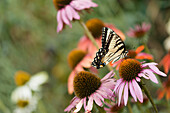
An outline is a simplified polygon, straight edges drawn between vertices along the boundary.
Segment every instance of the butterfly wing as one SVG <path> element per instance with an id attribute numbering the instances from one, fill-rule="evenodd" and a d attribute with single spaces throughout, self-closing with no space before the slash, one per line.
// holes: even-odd
<path id="1" fill-rule="evenodd" d="M 102 49 L 101 47 L 97 53 L 96 54 L 96 58 L 95 56 L 93 63 L 92 61 L 92 66 L 96 67 L 98 69 L 101 67 L 103 67 L 109 63 L 109 62 L 113 60 L 113 62 L 115 62 L 122 58 L 124 58 L 126 56 L 127 52 L 125 48 L 125 44 L 124 43 L 118 35 L 111 29 L 110 28 L 104 27 L 102 31 Z"/>

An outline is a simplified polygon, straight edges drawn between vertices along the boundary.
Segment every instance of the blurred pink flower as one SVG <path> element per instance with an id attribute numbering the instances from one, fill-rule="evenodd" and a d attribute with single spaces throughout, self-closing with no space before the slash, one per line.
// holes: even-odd
<path id="1" fill-rule="evenodd" d="M 96 7 L 98 6 L 97 4 L 92 2 L 92 0 L 53 0 L 53 2 L 55 6 L 58 11 L 57 14 L 57 18 L 56 16 L 58 24 L 57 28 L 57 32 L 63 31 L 62 30 L 64 25 L 66 24 L 70 26 L 71 28 L 72 26 L 70 22 L 74 19 L 77 20 L 81 19 L 80 18 L 80 17 L 78 13 L 78 11 L 85 10 L 83 9 L 88 9 L 92 7 Z"/>
<path id="2" fill-rule="evenodd" d="M 170 52 L 168 52 L 168 54 L 164 56 L 162 60 L 160 62 L 161 67 L 163 65 L 165 73 L 167 73 L 167 75 L 170 69 Z"/>
<path id="3" fill-rule="evenodd" d="M 140 46 L 135 50 L 128 50 L 128 52 L 127 56 L 131 58 L 138 59 L 144 59 L 153 60 L 153 56 L 150 54 L 146 54 L 148 53 L 140 52 L 144 50 L 144 46 L 142 45 Z M 110 64 L 112 67 L 116 67 L 116 70 L 118 70 L 121 62 L 122 60 L 122 59 L 114 63 L 110 62 Z"/>
<path id="4" fill-rule="evenodd" d="M 127 33 L 128 36 L 130 37 L 134 37 L 138 38 L 143 37 L 146 33 L 146 32 L 150 30 L 151 26 L 150 24 L 146 24 L 144 21 L 140 27 L 140 25 L 136 25 L 135 28 L 135 29 L 130 28 L 130 29 Z"/>
<path id="5" fill-rule="evenodd" d="M 73 87 L 73 80 L 76 74 L 79 72 L 84 70 L 84 68 L 91 68 L 91 62 L 93 61 L 93 57 L 92 55 L 85 52 L 79 49 L 75 49 L 71 51 L 68 56 L 68 61 L 69 65 L 72 70 L 72 71 L 68 78 L 68 93 L 71 94 L 72 94 L 74 90 Z"/>
<path id="6" fill-rule="evenodd" d="M 78 73 L 76 77 L 75 75 L 74 82 L 74 88 L 78 88 L 74 90 L 76 95 L 72 100 L 69 106 L 63 111 L 68 112 L 72 111 L 72 109 L 74 109 L 73 113 L 79 112 L 83 105 L 84 104 L 85 113 L 86 112 L 90 112 L 92 110 L 93 106 L 93 102 L 94 100 L 96 104 L 101 107 L 103 106 L 104 99 L 110 99 L 114 100 L 113 95 L 114 97 L 112 90 L 114 88 L 115 84 L 115 79 L 112 77 L 114 76 L 113 71 L 109 72 L 106 76 L 101 79 L 99 78 L 95 75 L 89 72 L 81 71 L 83 72 Z"/>
<path id="7" fill-rule="evenodd" d="M 131 94 L 135 101 L 137 101 L 137 98 L 142 104 L 143 102 L 143 96 L 142 91 L 140 87 L 137 82 L 140 82 L 141 79 L 140 78 L 142 77 L 146 79 L 150 79 L 152 82 L 157 83 L 159 82 L 154 74 L 155 73 L 162 76 L 167 76 L 167 75 L 159 70 L 155 65 L 157 65 L 157 63 L 151 62 L 153 63 L 148 63 L 142 64 L 138 61 L 134 59 L 126 59 L 121 62 L 119 70 L 119 73 L 121 77 L 118 81 L 117 79 L 116 85 L 114 89 L 115 94 L 118 95 L 118 104 L 119 106 L 122 98 L 124 102 L 125 107 L 127 104 L 129 93 L 128 89 L 129 91 L 130 89 L 130 94 Z M 151 69 L 147 69 L 148 66 Z"/>
<path id="8" fill-rule="evenodd" d="M 158 93 L 158 98 L 159 100 L 163 98 L 165 94 L 166 96 L 166 100 L 170 100 L 170 74 L 168 77 L 168 80 L 163 82 L 163 88 L 160 88 L 157 93 Z"/>

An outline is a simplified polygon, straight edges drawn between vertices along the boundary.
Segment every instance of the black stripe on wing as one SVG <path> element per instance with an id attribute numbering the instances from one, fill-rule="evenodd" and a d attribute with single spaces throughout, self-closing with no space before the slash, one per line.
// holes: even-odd
<path id="1" fill-rule="evenodd" d="M 108 32 L 108 28 L 107 27 L 103 27 L 102 32 L 102 45 L 103 49 L 106 43 L 106 40 Z"/>

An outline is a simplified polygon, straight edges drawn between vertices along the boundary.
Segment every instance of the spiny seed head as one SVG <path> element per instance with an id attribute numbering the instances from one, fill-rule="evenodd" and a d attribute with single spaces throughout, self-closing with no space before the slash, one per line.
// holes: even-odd
<path id="1" fill-rule="evenodd" d="M 135 58 L 137 54 L 136 53 L 134 50 L 129 50 L 128 52 L 128 56 L 131 58 Z"/>
<path id="2" fill-rule="evenodd" d="M 80 72 L 75 76 L 73 84 L 75 93 L 76 96 L 82 99 L 82 98 L 87 97 L 89 96 L 93 93 L 100 87 L 101 83 L 100 78 L 93 74 L 89 72 L 85 71 L 82 71 Z"/>
<path id="3" fill-rule="evenodd" d="M 70 2 L 73 0 L 53 0 L 53 3 L 56 9 L 59 10 L 63 8 L 67 5 L 71 3 Z"/>
<path id="4" fill-rule="evenodd" d="M 137 38 L 141 38 L 145 35 L 145 31 L 143 31 L 142 29 L 138 31 L 135 31 L 135 35 Z"/>
<path id="5" fill-rule="evenodd" d="M 141 65 L 142 64 L 138 61 L 134 59 L 129 59 L 131 58 L 127 59 L 126 59 L 122 61 L 120 65 L 119 72 L 120 75 L 124 80 L 129 81 L 135 79 L 142 70 Z"/>
<path id="6" fill-rule="evenodd" d="M 26 107 L 29 103 L 27 100 L 19 100 L 17 103 L 18 106 L 22 108 Z"/>
<path id="7" fill-rule="evenodd" d="M 71 51 L 68 55 L 68 63 L 71 69 L 74 69 L 79 62 L 83 59 L 86 54 L 87 53 L 83 51 L 78 49 L 75 49 Z"/>
<path id="8" fill-rule="evenodd" d="M 22 71 L 17 71 L 15 74 L 15 81 L 16 85 L 21 86 L 23 85 L 30 80 L 30 74 L 26 72 Z"/>
<path id="9" fill-rule="evenodd" d="M 104 23 L 100 20 L 96 18 L 95 18 L 88 20 L 86 23 L 86 25 L 87 27 L 94 37 L 95 38 L 99 38 L 100 37 L 102 32 L 102 28 L 104 27 Z"/>

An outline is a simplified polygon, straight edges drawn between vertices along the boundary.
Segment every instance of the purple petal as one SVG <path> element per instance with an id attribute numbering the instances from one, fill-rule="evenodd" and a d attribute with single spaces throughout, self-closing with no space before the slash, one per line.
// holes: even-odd
<path id="1" fill-rule="evenodd" d="M 156 74 L 166 77 L 167 75 L 159 70 L 155 65 L 149 65 L 149 66 Z"/>
<path id="2" fill-rule="evenodd" d="M 143 96 L 142 91 L 137 82 L 133 79 L 132 81 L 132 85 L 134 89 L 136 95 L 138 99 L 142 104 L 143 102 Z"/>
<path id="3" fill-rule="evenodd" d="M 57 13 L 57 20 L 58 24 L 57 28 L 57 32 L 60 32 L 62 30 L 63 26 L 63 22 L 61 17 L 61 13 L 60 9 Z"/>
<path id="4" fill-rule="evenodd" d="M 107 93 L 104 92 L 100 90 L 95 91 L 100 94 L 98 95 L 100 95 L 105 98 L 107 99 L 108 97 L 107 98 Z"/>
<path id="5" fill-rule="evenodd" d="M 153 72 L 149 69 L 144 69 L 143 72 L 145 74 L 149 77 L 152 82 L 153 80 L 153 82 L 158 84 L 158 81 L 156 77 Z"/>
<path id="6" fill-rule="evenodd" d="M 79 14 L 71 7 L 70 6 L 70 10 L 72 13 L 73 18 L 79 20 L 80 18 Z"/>
<path id="7" fill-rule="evenodd" d="M 109 82 L 103 83 L 102 82 L 101 87 L 106 87 L 110 89 L 114 89 L 114 88 L 116 84 L 115 80 L 114 79 L 110 79 Z"/>
<path id="8" fill-rule="evenodd" d="M 94 97 L 90 96 L 88 102 L 86 109 L 86 111 L 91 111 L 93 106 L 93 98 Z"/>
<path id="9" fill-rule="evenodd" d="M 126 84 L 124 88 L 124 101 L 125 107 L 127 105 L 128 97 L 128 82 L 126 82 Z"/>
<path id="10" fill-rule="evenodd" d="M 72 13 L 70 9 L 72 9 L 70 7 L 72 6 L 68 5 L 67 5 L 65 9 L 66 11 L 67 16 L 70 21 L 72 21 L 73 17 Z"/>
<path id="11" fill-rule="evenodd" d="M 113 92 L 109 89 L 105 87 L 102 87 L 102 89 L 100 89 L 107 93 L 107 95 L 108 95 L 112 96 L 113 94 Z"/>
<path id="12" fill-rule="evenodd" d="M 130 80 L 129 85 L 130 92 L 136 103 L 137 100 L 136 95 L 134 91 L 134 89 L 131 82 Z"/>
<path id="13" fill-rule="evenodd" d="M 63 22 L 68 25 L 70 25 L 70 22 L 67 17 L 66 14 L 65 8 L 63 8 L 62 10 L 61 8 L 61 13 Z"/>
<path id="14" fill-rule="evenodd" d="M 93 97 L 96 104 L 101 107 L 103 104 L 99 98 L 94 94 Z"/>
<path id="15" fill-rule="evenodd" d="M 80 111 L 81 108 L 84 102 L 83 103 L 83 99 L 81 99 L 79 103 L 76 105 L 76 109 L 73 111 L 76 112 Z"/>
<path id="16" fill-rule="evenodd" d="M 95 94 L 98 98 L 104 102 L 104 99 L 100 94 L 96 93 Z"/>
<path id="17" fill-rule="evenodd" d="M 159 65 L 157 63 L 153 62 L 149 63 L 142 64 L 142 66 L 143 68 L 148 66 L 151 65 Z"/>
<path id="18" fill-rule="evenodd" d="M 114 76 L 113 70 L 109 72 L 106 76 L 101 79 L 101 81 L 107 80 L 108 79 L 112 77 L 113 74 Z"/>
<path id="19" fill-rule="evenodd" d="M 116 85 L 113 92 L 115 92 L 116 91 L 118 87 L 121 83 L 123 81 L 122 77 L 121 79 L 117 80 Z"/>
<path id="20" fill-rule="evenodd" d="M 118 99 L 118 107 L 120 105 L 121 97 L 122 97 L 122 93 L 124 88 L 125 82 L 122 82 L 120 85 L 119 90 L 118 94 L 119 92 Z"/>
<path id="21" fill-rule="evenodd" d="M 84 103 L 84 110 L 86 107 L 86 96 L 83 101 Z"/>
<path id="22" fill-rule="evenodd" d="M 150 78 L 146 76 L 142 73 L 139 73 L 138 76 L 141 77 L 145 77 L 143 78 L 148 79 Z"/>
<path id="23" fill-rule="evenodd" d="M 136 77 L 136 81 L 139 82 L 140 82 L 141 79 L 138 77 Z"/>

